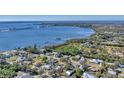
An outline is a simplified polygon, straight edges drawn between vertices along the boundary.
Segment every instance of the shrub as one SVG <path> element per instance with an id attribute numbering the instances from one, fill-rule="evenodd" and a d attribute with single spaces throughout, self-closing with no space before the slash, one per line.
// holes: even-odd
<path id="1" fill-rule="evenodd" d="M 59 47 L 55 50 L 58 52 L 59 52 L 64 55 L 70 55 L 74 56 L 78 54 L 80 51 L 80 46 L 78 45 L 68 45 L 60 47 Z"/>
<path id="2" fill-rule="evenodd" d="M 47 58 L 48 57 L 42 56 L 38 56 L 32 60 L 34 61 L 32 62 L 46 62 Z"/>
<path id="3" fill-rule="evenodd" d="M 38 71 L 36 69 L 32 69 L 30 73 L 32 75 L 38 75 Z"/>
<path id="4" fill-rule="evenodd" d="M 78 67 L 75 71 L 75 74 L 77 78 L 80 78 L 82 76 L 82 72 Z"/>
<path id="5" fill-rule="evenodd" d="M 15 76 L 16 76 L 17 70 L 18 72 L 18 67 L 15 65 L 4 64 L 0 64 L 0 78 L 11 78 Z"/>
<path id="6" fill-rule="evenodd" d="M 29 46 L 24 48 L 23 50 L 31 53 L 39 53 L 37 48 L 36 44 L 33 46 Z"/>

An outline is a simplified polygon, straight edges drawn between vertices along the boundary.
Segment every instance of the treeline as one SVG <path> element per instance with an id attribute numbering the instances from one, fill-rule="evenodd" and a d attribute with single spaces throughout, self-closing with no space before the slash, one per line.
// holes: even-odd
<path id="1" fill-rule="evenodd" d="M 101 45 L 112 46 L 120 47 L 124 47 L 124 44 L 107 44 L 101 43 Z"/>

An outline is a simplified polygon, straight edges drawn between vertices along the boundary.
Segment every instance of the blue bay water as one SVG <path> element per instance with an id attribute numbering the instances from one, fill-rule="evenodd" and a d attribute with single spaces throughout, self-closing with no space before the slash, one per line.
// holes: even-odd
<path id="1" fill-rule="evenodd" d="M 40 24 L 35 24 L 30 22 L 26 23 L 25 22 L 19 23 L 14 23 L 8 22 L 10 23 L 0 23 L 0 51 L 2 51 L 14 49 L 19 47 L 23 47 L 36 44 L 41 47 L 47 46 L 50 45 L 54 45 L 63 43 L 67 40 L 72 39 L 84 38 L 88 37 L 94 33 L 95 33 L 92 29 L 88 28 L 83 28 L 67 26 L 44 26 Z"/>

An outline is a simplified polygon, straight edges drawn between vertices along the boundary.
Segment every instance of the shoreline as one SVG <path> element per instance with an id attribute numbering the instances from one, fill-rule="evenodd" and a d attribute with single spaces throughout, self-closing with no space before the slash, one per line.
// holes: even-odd
<path id="1" fill-rule="evenodd" d="M 51 47 L 55 47 L 59 46 L 64 45 L 70 42 L 77 41 L 77 42 L 81 40 L 89 39 L 92 35 L 90 36 L 86 38 L 86 37 L 78 39 L 71 39 L 67 40 L 61 44 L 57 44 L 53 45 L 44 46 L 38 49 L 50 48 Z M 32 44 L 34 45 L 29 45 L 24 47 L 17 47 L 16 49 L 12 49 L 3 51 L 0 51 L 1 54 L 3 52 L 19 49 L 17 48 L 22 49 L 30 46 L 33 47 L 35 45 L 38 45 L 36 44 Z M 93 35 L 95 35 L 94 33 Z"/>

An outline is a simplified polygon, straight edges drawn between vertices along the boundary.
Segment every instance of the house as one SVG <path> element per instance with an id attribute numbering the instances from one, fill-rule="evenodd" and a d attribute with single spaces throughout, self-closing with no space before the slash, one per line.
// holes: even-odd
<path id="1" fill-rule="evenodd" d="M 16 74 L 18 75 L 14 78 L 33 78 L 33 76 L 32 76 L 28 73 L 22 72 L 20 71 Z"/>
<path id="2" fill-rule="evenodd" d="M 86 72 L 83 73 L 83 78 L 97 78 L 97 77 L 93 75 Z"/>
<path id="3" fill-rule="evenodd" d="M 124 65 L 120 64 L 117 65 L 121 68 L 124 68 Z"/>
<path id="4" fill-rule="evenodd" d="M 18 54 L 18 51 L 16 50 L 11 50 L 11 53 L 14 55 Z"/>
<path id="5" fill-rule="evenodd" d="M 90 62 L 98 64 L 103 62 L 103 60 L 97 59 L 92 59 L 88 61 L 90 61 Z"/>
<path id="6" fill-rule="evenodd" d="M 46 64 L 42 66 L 43 69 L 50 70 L 51 69 L 51 65 L 50 64 Z"/>
<path id="7" fill-rule="evenodd" d="M 72 75 L 74 71 L 72 70 L 67 70 L 66 72 L 66 76 L 71 76 Z"/>
<path id="8" fill-rule="evenodd" d="M 16 61 L 18 62 L 22 62 L 27 58 L 23 57 L 17 57 Z"/>
<path id="9" fill-rule="evenodd" d="M 4 53 L 2 57 L 5 58 L 10 58 L 12 55 L 9 53 Z"/>
<path id="10" fill-rule="evenodd" d="M 78 61 L 81 57 L 80 55 L 79 55 L 77 55 L 75 56 Z"/>
<path id="11" fill-rule="evenodd" d="M 5 61 L 5 60 L 0 58 L 0 63 L 6 62 Z"/>
<path id="12" fill-rule="evenodd" d="M 115 75 L 117 74 L 115 71 L 110 68 L 108 68 L 108 74 Z"/>
<path id="13" fill-rule="evenodd" d="M 86 60 L 84 59 L 86 58 L 82 57 L 81 58 L 78 62 L 81 64 Z"/>

